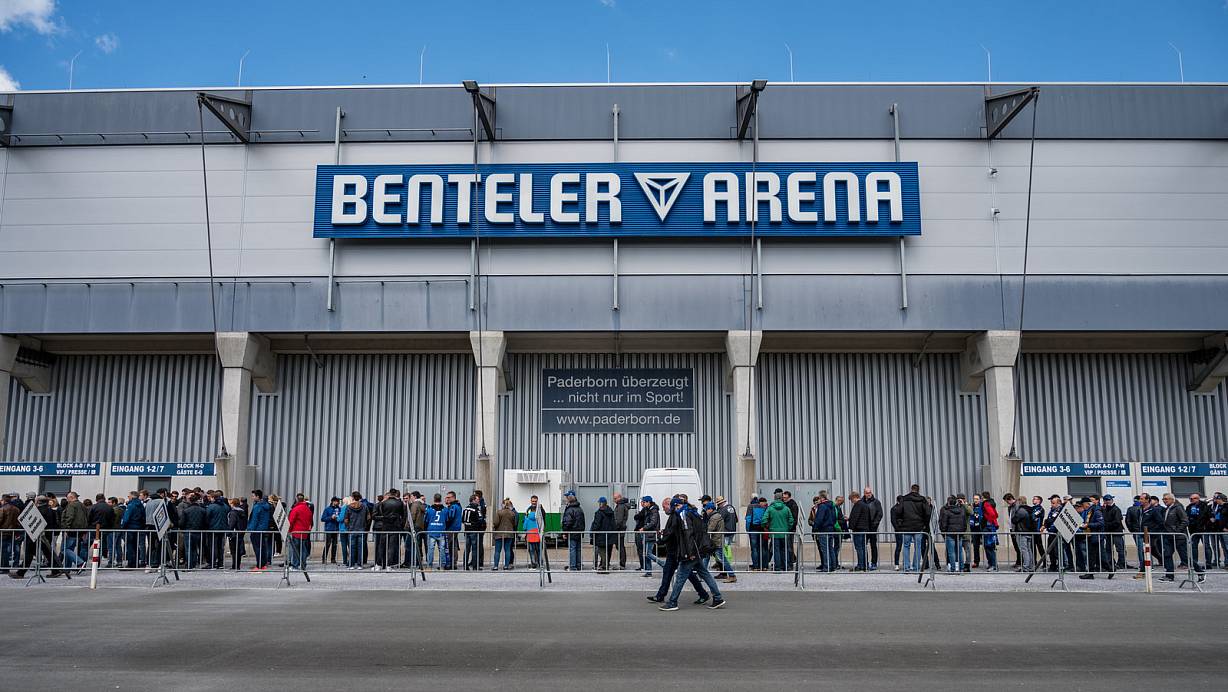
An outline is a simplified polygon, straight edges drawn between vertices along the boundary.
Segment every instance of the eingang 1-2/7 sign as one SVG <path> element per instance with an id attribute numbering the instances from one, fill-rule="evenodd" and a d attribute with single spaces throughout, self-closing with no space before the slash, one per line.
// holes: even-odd
<path id="1" fill-rule="evenodd" d="M 641 369 L 544 369 L 542 375 L 541 427 L 543 433 L 694 433 L 694 370 L 689 368 Z"/>
<path id="2" fill-rule="evenodd" d="M 784 237 L 830 236 L 847 237 L 920 235 L 921 219 L 917 162 L 845 163 L 729 163 L 608 163 L 488 164 L 475 168 L 464 164 L 416 165 L 321 165 L 317 167 L 313 236 L 323 238 L 463 238 L 475 235 L 475 220 L 485 237 L 748 237 L 754 218 L 756 235 Z"/>

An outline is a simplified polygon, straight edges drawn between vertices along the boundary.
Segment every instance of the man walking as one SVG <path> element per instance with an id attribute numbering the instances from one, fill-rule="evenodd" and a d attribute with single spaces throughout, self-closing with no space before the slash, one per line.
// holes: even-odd
<path id="1" fill-rule="evenodd" d="M 725 602 L 717 584 L 705 564 L 708 557 L 714 549 L 711 539 L 707 534 L 705 522 L 694 509 L 681 499 L 674 499 L 673 504 L 674 510 L 661 537 L 670 547 L 671 556 L 676 560 L 678 567 L 675 581 L 666 601 L 658 610 L 670 612 L 678 610 L 677 602 L 685 583 L 693 576 L 697 575 L 710 591 L 712 599 L 707 608 L 716 609 L 723 607 Z M 782 511 L 787 514 L 788 510 L 778 495 L 779 508 L 774 514 Z M 789 520 L 779 517 L 777 524 L 787 530 Z M 701 596 L 702 601 L 707 601 L 706 597 Z"/>

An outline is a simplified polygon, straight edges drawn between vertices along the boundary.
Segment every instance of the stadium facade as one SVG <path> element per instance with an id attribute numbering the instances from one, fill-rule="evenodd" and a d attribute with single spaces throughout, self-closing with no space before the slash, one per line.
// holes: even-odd
<path id="1" fill-rule="evenodd" d="M 0 382 L 5 383 L 0 490 L 75 489 L 112 495 L 154 483 L 329 495 L 401 487 L 501 490 L 504 469 L 565 469 L 586 501 L 617 489 L 633 495 L 645 467 L 698 467 L 706 490 L 744 501 L 755 489 L 844 490 L 869 483 L 888 497 L 916 481 L 929 493 L 1228 491 L 1228 86 L 1212 84 L 737 84 L 465 85 L 435 86 L 19 92 L 0 96 Z"/>

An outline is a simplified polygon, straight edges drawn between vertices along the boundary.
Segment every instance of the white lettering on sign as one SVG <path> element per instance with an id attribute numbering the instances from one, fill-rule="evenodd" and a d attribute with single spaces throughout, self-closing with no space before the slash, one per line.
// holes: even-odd
<path id="1" fill-rule="evenodd" d="M 532 173 L 492 173 L 485 178 L 471 173 L 453 173 L 446 176 L 431 174 L 380 174 L 371 181 L 359 174 L 335 174 L 332 178 L 331 222 L 336 225 L 362 225 L 369 219 L 380 225 L 424 224 L 421 212 L 423 194 L 429 199 L 429 225 L 444 226 L 445 184 L 456 187 L 456 224 L 471 224 L 473 195 L 477 185 L 483 184 L 483 219 L 492 224 L 543 224 L 547 213 L 535 207 Z M 718 207 L 723 208 L 726 224 L 741 223 L 744 209 L 746 220 L 780 224 L 786 216 L 792 223 L 833 224 L 839 220 L 838 189 L 845 190 L 845 213 L 849 223 L 861 224 L 863 200 L 867 225 L 880 223 L 880 205 L 886 204 L 889 223 L 903 222 L 902 180 L 896 172 L 871 172 L 866 175 L 864 191 L 857 173 L 833 171 L 822 176 L 822 213 L 816 209 L 818 175 L 813 170 L 790 173 L 782 187 L 779 173 L 764 171 L 744 174 L 717 171 L 704 174 L 701 189 L 704 224 L 717 224 Z M 552 222 L 562 224 L 598 224 L 600 207 L 607 207 L 610 224 L 622 224 L 621 176 L 613 172 L 561 172 L 550 176 L 547 210 Z M 634 173 L 660 220 L 665 221 L 689 174 Z M 675 176 L 674 182 L 656 180 L 661 177 Z M 766 219 L 760 219 L 761 209 L 767 205 Z M 585 197 L 581 211 L 580 189 Z"/>

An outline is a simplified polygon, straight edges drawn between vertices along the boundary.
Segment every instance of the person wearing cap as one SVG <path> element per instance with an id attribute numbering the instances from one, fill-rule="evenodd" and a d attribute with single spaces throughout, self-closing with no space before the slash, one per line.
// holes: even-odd
<path id="1" fill-rule="evenodd" d="M 574 491 L 567 491 L 564 495 L 566 504 L 561 517 L 561 528 L 567 537 L 568 545 L 568 554 L 569 560 L 565 570 L 577 571 L 581 570 L 582 555 L 581 544 L 585 527 L 585 518 L 583 510 L 580 506 Z"/>
<path id="2" fill-rule="evenodd" d="M 1209 565 L 1213 560 L 1211 542 L 1208 535 L 1210 523 L 1210 503 L 1201 499 L 1200 493 L 1190 493 L 1189 498 L 1189 503 L 1185 508 L 1189 523 L 1190 543 L 1189 558 L 1196 572 L 1200 574 L 1204 571 L 1198 560 L 1199 545 L 1203 545 L 1204 553 L 1204 565 Z"/>
<path id="3" fill-rule="evenodd" d="M 619 555 L 619 570 L 625 570 L 627 553 L 625 542 L 625 534 L 627 530 L 630 517 L 630 501 L 619 492 L 614 492 L 613 497 L 613 509 L 615 516 L 615 523 L 614 530 L 618 532 L 612 537 L 612 545 L 617 547 Z"/>
<path id="4" fill-rule="evenodd" d="M 325 533 L 325 542 L 320 562 L 328 562 L 335 565 L 338 547 L 339 526 L 338 519 L 341 509 L 341 499 L 335 496 L 330 499 L 329 505 L 322 510 L 320 517 Z"/>
<path id="5" fill-rule="evenodd" d="M 686 582 L 697 576 L 712 594 L 710 604 L 706 594 L 702 594 L 696 604 L 707 603 L 708 609 L 718 609 L 726 604 L 717 583 L 706 567 L 705 547 L 711 546 L 711 540 L 707 534 L 707 523 L 699 513 L 683 499 L 673 500 L 674 511 L 663 533 L 663 538 L 670 547 L 670 554 L 677 564 L 676 578 L 665 602 L 659 606 L 659 611 L 678 611 L 677 601 Z M 708 503 L 715 510 L 714 504 Z"/>
<path id="6" fill-rule="evenodd" d="M 652 497 L 645 494 L 640 500 L 640 509 L 634 516 L 635 546 L 639 563 L 639 570 L 644 572 L 644 577 L 651 577 L 653 560 L 658 532 L 660 528 L 659 510 Z"/>
<path id="7" fill-rule="evenodd" d="M 738 516 L 735 508 L 722 496 L 717 496 L 715 500 L 716 510 L 722 520 L 722 528 L 719 542 L 721 547 L 720 554 L 721 572 L 715 576 L 716 579 L 728 583 L 736 583 L 737 579 L 734 571 L 732 550 L 736 537 Z"/>
<path id="8" fill-rule="evenodd" d="M 590 529 L 591 540 L 594 551 L 594 567 L 598 573 L 605 574 L 609 572 L 609 564 L 614 542 L 615 520 L 615 513 L 608 503 L 606 497 L 599 497 L 598 506 L 594 513 Z"/>
<path id="9" fill-rule="evenodd" d="M 674 523 L 678 519 L 676 515 L 688 506 L 686 501 L 679 496 L 664 500 L 662 507 L 666 513 L 665 526 L 659 534 L 658 546 L 661 553 L 665 556 L 665 560 L 661 561 L 662 575 L 658 590 L 655 595 L 645 597 L 648 601 L 659 604 L 665 603 L 674 586 L 674 578 L 679 568 L 679 555 L 677 551 L 678 532 Z M 696 605 L 701 605 L 708 602 L 710 595 L 696 569 L 681 581 L 689 581 L 697 593 Z"/>
<path id="10" fill-rule="evenodd" d="M 1114 496 L 1106 493 L 1103 497 L 1102 513 L 1104 518 L 1104 532 L 1102 536 L 1101 547 L 1104 569 L 1111 572 L 1120 569 L 1127 569 L 1125 550 L 1124 534 L 1125 530 L 1123 513 L 1120 508 L 1116 505 Z"/>

